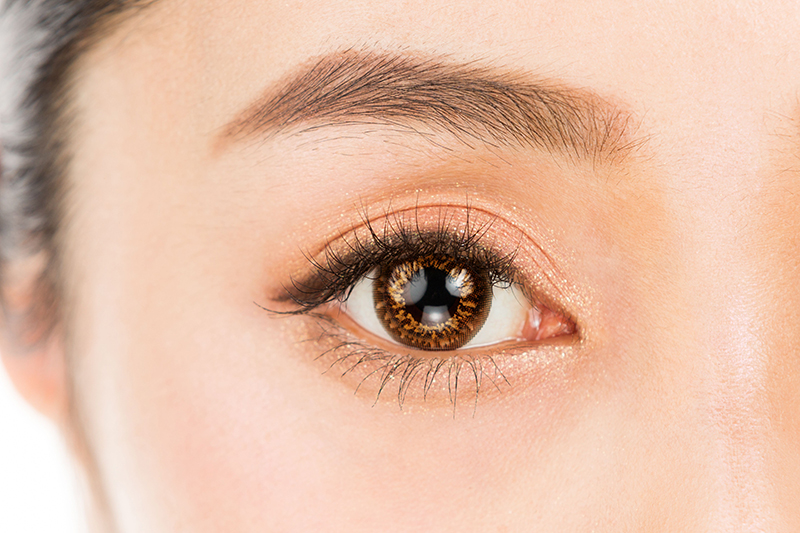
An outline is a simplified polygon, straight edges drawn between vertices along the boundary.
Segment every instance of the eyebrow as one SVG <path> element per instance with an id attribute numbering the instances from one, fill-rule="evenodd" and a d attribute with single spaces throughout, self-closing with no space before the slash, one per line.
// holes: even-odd
<path id="1" fill-rule="evenodd" d="M 277 84 L 222 128 L 221 140 L 239 140 L 256 135 L 264 135 L 302 126 L 301 132 L 332 126 L 369 124 L 406 127 L 418 133 L 417 126 L 424 125 L 440 129 L 471 145 L 470 141 L 478 141 L 494 146 L 520 146 L 546 150 L 563 156 L 595 160 L 621 157 L 637 144 L 627 137 L 632 121 L 630 114 L 587 90 L 569 87 L 524 73 L 511 72 L 474 63 L 456 63 L 443 58 L 390 53 L 362 52 L 352 50 L 322 56 Z"/>

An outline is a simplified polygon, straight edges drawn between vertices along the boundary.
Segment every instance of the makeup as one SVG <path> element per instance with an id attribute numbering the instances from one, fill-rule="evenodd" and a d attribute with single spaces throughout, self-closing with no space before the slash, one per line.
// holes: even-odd
<path id="1" fill-rule="evenodd" d="M 431 395 L 443 396 L 454 407 L 458 396 L 466 394 L 474 402 L 484 386 L 499 390 L 511 383 L 501 368 L 512 355 L 545 350 L 573 342 L 577 331 L 575 322 L 550 295 L 557 291 L 543 289 L 541 279 L 529 276 L 531 269 L 538 269 L 545 280 L 553 265 L 539 265 L 524 251 L 531 247 L 524 236 L 497 217 L 465 206 L 418 206 L 371 219 L 363 212 L 360 223 L 324 245 L 318 254 L 307 253 L 308 268 L 292 276 L 282 297 L 275 300 L 285 309 L 269 310 L 275 315 L 304 316 L 315 322 L 308 341 L 321 347 L 318 357 L 343 376 L 361 376 L 355 389 L 370 388 L 376 402 L 391 389 L 401 407 L 411 393 L 425 401 Z M 532 263 L 520 268 L 525 260 Z"/>

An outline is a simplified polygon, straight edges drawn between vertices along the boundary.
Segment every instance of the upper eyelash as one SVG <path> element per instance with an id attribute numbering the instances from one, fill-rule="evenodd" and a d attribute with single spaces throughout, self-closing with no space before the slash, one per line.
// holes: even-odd
<path id="1" fill-rule="evenodd" d="M 327 244 L 320 259 L 306 255 L 312 268 L 311 273 L 298 277 L 292 277 L 290 286 L 286 287 L 284 301 L 291 300 L 298 308 L 285 314 L 304 314 L 334 300 L 345 301 L 355 283 L 379 266 L 394 262 L 414 259 L 427 255 L 445 255 L 458 258 L 476 270 L 486 273 L 492 285 L 513 283 L 516 278 L 515 260 L 516 249 L 510 253 L 500 254 L 484 243 L 493 221 L 475 225 L 471 223 L 468 209 L 462 226 L 453 223 L 453 217 L 441 212 L 436 226 L 429 230 L 422 229 L 417 218 L 411 225 L 397 215 L 386 215 L 383 220 L 383 231 L 379 233 L 374 224 L 364 217 L 364 225 L 367 231 L 367 237 L 359 237 L 357 232 L 353 232 L 349 238 L 343 236 L 338 244 Z"/>

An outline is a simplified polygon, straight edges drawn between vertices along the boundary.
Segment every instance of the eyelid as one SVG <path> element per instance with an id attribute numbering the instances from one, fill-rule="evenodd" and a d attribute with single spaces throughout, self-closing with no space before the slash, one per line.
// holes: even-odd
<path id="1" fill-rule="evenodd" d="M 313 313 L 307 341 L 314 341 L 316 348 L 311 353 L 322 369 L 322 373 L 339 379 L 353 390 L 354 394 L 366 400 L 372 406 L 386 402 L 393 403 L 403 410 L 423 405 L 427 408 L 451 409 L 454 416 L 461 405 L 474 415 L 478 402 L 491 402 L 520 383 L 540 383 L 558 366 L 569 364 L 578 345 L 571 335 L 544 342 L 533 343 L 511 342 L 453 352 L 421 352 L 411 350 L 396 352 L 375 337 L 362 338 L 347 327 L 346 321 L 340 322 L 329 316 Z"/>
<path id="2" fill-rule="evenodd" d="M 317 254 L 305 253 L 312 269 L 292 277 L 290 284 L 284 287 L 286 292 L 282 301 L 292 301 L 299 306 L 298 315 L 335 299 L 341 299 L 353 285 L 379 263 L 430 254 L 453 255 L 481 263 L 494 277 L 493 281 L 511 282 L 517 276 L 513 265 L 520 238 L 516 230 L 489 238 L 490 232 L 497 233 L 498 216 L 474 210 L 470 205 L 462 208 L 436 206 L 430 208 L 418 207 L 386 214 L 379 218 L 370 220 L 364 212 L 361 224 L 328 243 Z"/>
<path id="3" fill-rule="evenodd" d="M 402 405 L 408 395 L 427 402 L 430 393 L 455 405 L 450 377 L 436 376 L 444 372 L 457 375 L 463 370 L 472 375 L 469 386 L 460 380 L 460 391 L 470 390 L 464 397 L 476 399 L 482 388 L 480 376 L 486 375 L 496 391 L 511 382 L 500 367 L 516 365 L 509 360 L 521 355 L 535 353 L 544 360 L 572 345 L 578 336 L 573 318 L 560 307 L 560 289 L 552 280 L 561 278 L 549 256 L 517 228 L 496 215 L 468 207 L 420 207 L 389 213 L 377 219 L 370 219 L 362 212 L 362 223 L 321 247 L 316 255 L 306 254 L 310 266 L 299 275 L 293 276 L 281 301 L 293 303 L 293 309 L 282 314 L 307 315 L 319 329 L 304 346 L 318 346 L 317 360 L 323 361 L 328 373 L 340 373 L 343 380 L 354 380 L 357 392 L 373 394 L 376 402 L 389 388 L 397 387 L 397 398 Z M 551 315 L 563 315 L 572 325 L 564 337 L 532 342 L 511 341 L 487 346 L 476 346 L 452 352 L 422 352 L 362 333 L 356 328 L 347 326 L 349 319 L 339 306 L 347 297 L 355 283 L 388 257 L 397 257 L 399 245 L 411 245 L 410 257 L 419 254 L 419 244 L 461 252 L 465 249 L 490 262 L 497 282 L 518 283 L 528 301 L 542 304 L 553 311 Z"/>

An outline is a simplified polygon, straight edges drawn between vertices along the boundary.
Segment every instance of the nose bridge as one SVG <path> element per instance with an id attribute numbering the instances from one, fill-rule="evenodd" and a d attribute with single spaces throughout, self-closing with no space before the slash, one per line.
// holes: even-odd
<path id="1" fill-rule="evenodd" d="M 716 456 L 710 458 L 717 476 L 712 485 L 715 489 L 716 511 L 713 521 L 716 529 L 724 531 L 768 531 L 774 520 L 773 495 L 770 480 L 770 454 L 773 449 L 770 406 L 768 390 L 769 376 L 769 355 L 759 337 L 757 325 L 753 323 L 753 310 L 759 307 L 747 294 L 721 297 L 708 310 L 721 318 L 709 324 L 709 337 L 698 348 L 708 354 L 709 382 L 702 392 L 710 429 L 715 441 L 711 449 Z"/>
<path id="2" fill-rule="evenodd" d="M 683 203 L 679 210 L 693 214 L 682 221 L 681 232 L 685 234 L 687 271 L 691 293 L 688 297 L 695 336 L 692 356 L 701 359 L 706 378 L 698 380 L 697 398 L 705 415 L 711 439 L 709 472 L 713 472 L 711 529 L 717 531 L 768 531 L 775 522 L 774 494 L 770 480 L 770 454 L 773 449 L 769 388 L 772 350 L 782 348 L 765 342 L 765 320 L 774 304 L 768 285 L 770 267 L 758 253 L 759 201 L 761 187 L 771 169 L 758 140 L 764 138 L 763 121 L 755 111 L 745 109 L 717 94 L 717 100 L 708 103 L 693 117 L 703 125 L 694 129 L 699 132 L 684 148 L 681 173 L 686 178 L 686 186 L 677 186 L 675 201 Z M 741 95 L 732 95 L 729 100 L 742 101 Z"/>

